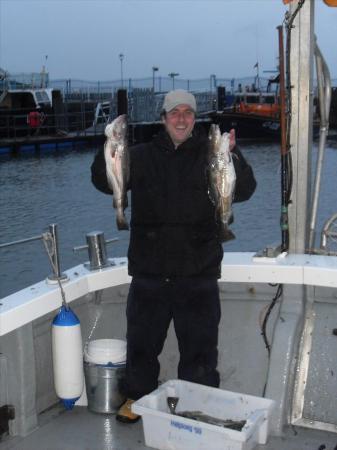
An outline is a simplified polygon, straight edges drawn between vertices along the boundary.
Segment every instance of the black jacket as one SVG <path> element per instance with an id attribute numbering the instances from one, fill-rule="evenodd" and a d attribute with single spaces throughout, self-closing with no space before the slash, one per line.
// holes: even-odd
<path id="1" fill-rule="evenodd" d="M 163 131 L 149 143 L 141 144 L 130 148 L 130 181 L 129 186 L 131 190 L 131 228 L 128 261 L 129 274 L 133 276 L 152 276 L 161 278 L 201 276 L 219 278 L 223 251 L 215 216 L 215 208 L 209 197 L 206 171 L 207 163 L 207 136 L 195 129 L 192 136 L 176 149 L 167 133 Z M 233 158 L 237 177 L 234 201 L 239 202 L 249 199 L 255 190 L 256 184 L 252 170 L 237 147 L 232 151 L 239 157 Z M 96 188 L 108 194 L 112 194 L 107 183 L 105 168 L 104 151 L 100 150 L 97 154 L 91 168 L 92 172 L 92 181 Z"/>

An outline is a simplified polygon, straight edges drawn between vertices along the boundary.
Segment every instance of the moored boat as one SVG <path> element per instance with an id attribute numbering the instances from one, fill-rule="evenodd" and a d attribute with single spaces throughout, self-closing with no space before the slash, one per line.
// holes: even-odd
<path id="1" fill-rule="evenodd" d="M 212 121 L 219 124 L 222 130 L 226 130 L 234 128 L 238 137 L 245 139 L 249 138 L 280 139 L 280 110 L 278 89 L 270 90 L 270 86 L 278 80 L 278 76 L 268 83 L 268 87 L 266 91 L 262 91 L 255 88 L 251 91 L 235 92 L 233 98 L 233 102 L 230 106 L 226 107 L 221 111 L 217 111 L 210 114 Z"/>

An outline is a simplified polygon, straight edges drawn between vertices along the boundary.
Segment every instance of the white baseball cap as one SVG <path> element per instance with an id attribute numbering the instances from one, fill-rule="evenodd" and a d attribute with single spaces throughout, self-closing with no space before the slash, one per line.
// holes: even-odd
<path id="1" fill-rule="evenodd" d="M 163 111 L 169 112 L 177 106 L 182 104 L 189 105 L 195 113 L 197 109 L 196 100 L 194 95 L 182 89 L 178 89 L 168 92 L 166 95 L 163 104 Z"/>

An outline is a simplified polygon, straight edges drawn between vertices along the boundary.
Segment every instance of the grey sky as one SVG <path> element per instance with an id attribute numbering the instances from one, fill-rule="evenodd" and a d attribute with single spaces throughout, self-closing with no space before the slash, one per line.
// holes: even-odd
<path id="1" fill-rule="evenodd" d="M 287 8 L 281 0 L 80 0 L 0 0 L 0 67 L 12 73 L 35 71 L 39 72 L 45 62 L 51 79 L 64 78 L 76 78 L 88 80 L 114 80 L 120 78 L 120 53 L 124 53 L 123 68 L 124 78 L 139 78 L 152 76 L 152 66 L 159 66 L 158 75 L 167 76 L 169 72 L 178 72 L 181 78 L 206 78 L 213 73 L 222 78 L 249 76 L 255 75 L 254 64 L 259 61 L 260 71 L 275 69 L 278 55 L 277 26 L 282 23 Z M 337 8 L 329 8 L 320 0 L 316 0 L 316 29 L 319 45 L 328 63 L 332 77 L 337 77 Z"/>

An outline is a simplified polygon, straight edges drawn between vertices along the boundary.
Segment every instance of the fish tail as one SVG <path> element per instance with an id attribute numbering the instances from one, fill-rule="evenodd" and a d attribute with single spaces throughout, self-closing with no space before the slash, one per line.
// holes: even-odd
<path id="1" fill-rule="evenodd" d="M 222 226 L 220 232 L 220 236 L 221 242 L 226 242 L 232 240 L 236 238 L 235 234 L 226 226 Z"/>
<path id="2" fill-rule="evenodd" d="M 123 211 L 121 210 L 117 210 L 117 219 L 116 217 L 117 226 L 118 230 L 129 230 L 129 226 Z"/>

